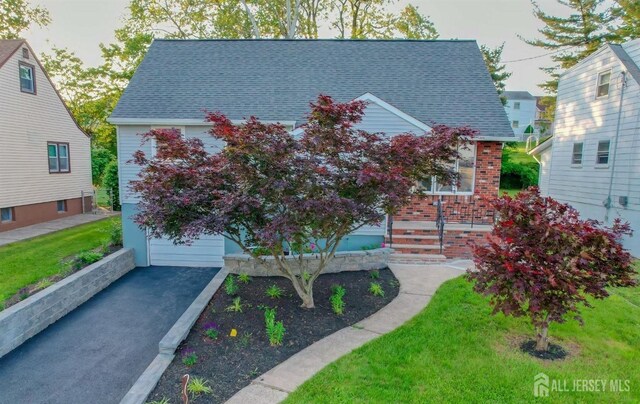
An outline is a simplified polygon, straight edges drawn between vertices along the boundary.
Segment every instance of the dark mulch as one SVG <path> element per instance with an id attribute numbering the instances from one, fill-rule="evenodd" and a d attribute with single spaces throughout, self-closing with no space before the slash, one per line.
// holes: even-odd
<path id="1" fill-rule="evenodd" d="M 536 350 L 536 340 L 529 340 L 524 342 L 520 345 L 520 349 L 530 355 L 540 359 L 547 360 L 561 360 L 565 358 L 569 353 L 562 347 L 558 345 L 554 344 L 549 344 L 549 349 L 546 351 L 540 351 Z"/>
<path id="2" fill-rule="evenodd" d="M 43 290 L 59 281 L 88 266 L 91 265 L 80 262 L 72 255 L 61 260 L 61 266 L 63 269 L 59 273 L 42 279 L 37 282 L 26 286 L 22 288 L 16 293 L 4 302 L 4 309 L 8 308 Z M 103 253 L 105 257 L 123 248 L 122 246 L 116 245 L 111 245 L 105 249 L 97 248 L 91 251 L 99 251 Z"/>
<path id="3" fill-rule="evenodd" d="M 233 298 L 227 295 L 222 286 L 216 293 L 188 336 L 176 353 L 176 357 L 166 371 L 148 400 L 152 401 L 167 398 L 173 403 L 180 403 L 180 379 L 184 374 L 207 379 L 213 390 L 213 394 L 196 397 L 189 403 L 222 403 L 257 377 L 301 350 L 326 336 L 366 318 L 388 304 L 398 294 L 399 284 L 389 269 L 379 271 L 380 277 L 376 280 L 371 279 L 369 272 L 363 271 L 321 275 L 314 284 L 315 310 L 306 310 L 299 307 L 300 302 L 290 282 L 283 278 L 253 278 L 249 284 L 242 284 L 238 293 L 243 303 L 248 305 L 242 313 L 229 312 L 224 309 L 231 305 Z M 276 321 L 283 321 L 286 331 L 282 346 L 270 346 L 264 327 L 264 306 L 277 307 Z M 329 303 L 330 287 L 338 283 L 347 289 L 344 299 L 346 306 L 345 312 L 341 317 L 334 314 Z M 211 322 L 217 323 L 221 331 L 219 337 L 213 341 L 204 335 L 202 326 Z M 181 351 L 194 349 L 198 359 L 193 367 L 183 365 Z M 266 296 L 265 291 L 273 283 L 285 290 L 285 296 L 279 299 L 273 299 Z M 385 290 L 385 297 L 372 296 L 368 291 L 371 281 L 379 282 Z M 233 338 L 228 335 L 234 327 L 237 331 L 238 336 Z"/>

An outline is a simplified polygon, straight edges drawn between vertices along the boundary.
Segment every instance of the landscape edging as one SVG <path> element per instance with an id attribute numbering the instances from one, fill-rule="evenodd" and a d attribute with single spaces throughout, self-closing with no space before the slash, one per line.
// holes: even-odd
<path id="1" fill-rule="evenodd" d="M 135 267 L 133 249 L 121 249 L 46 288 L 22 301 L 0 312 L 0 329 L 4 331 L 0 335 L 0 358 L 43 330 L 82 304 Z"/>
<path id="2" fill-rule="evenodd" d="M 223 266 L 218 272 L 162 339 L 159 343 L 159 353 L 152 362 L 136 381 L 121 401 L 120 404 L 143 404 L 156 386 L 164 372 L 175 356 L 175 352 L 180 343 L 187 337 L 193 326 L 216 292 L 222 284 L 229 273 Z"/>

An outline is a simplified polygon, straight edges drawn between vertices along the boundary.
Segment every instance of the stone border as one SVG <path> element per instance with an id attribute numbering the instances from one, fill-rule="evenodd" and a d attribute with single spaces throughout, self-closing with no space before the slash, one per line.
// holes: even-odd
<path id="1" fill-rule="evenodd" d="M 228 400 L 226 404 L 272 404 L 281 402 L 293 391 L 327 365 L 372 340 L 399 327 L 417 314 L 426 306 L 437 289 L 445 281 L 459 276 L 468 267 L 468 262 L 458 262 L 442 265 L 420 265 L 390 264 L 391 269 L 400 282 L 400 294 L 386 306 L 366 319 L 328 336 L 297 353 L 257 378 L 248 386 L 241 390 Z"/>
<path id="2" fill-rule="evenodd" d="M 228 271 L 223 267 L 218 272 L 162 339 L 159 343 L 159 353 L 126 394 L 119 404 L 143 404 L 156 386 L 162 375 L 175 356 L 175 352 L 180 343 L 186 338 L 200 315 L 228 275 Z"/>
<path id="3" fill-rule="evenodd" d="M 379 249 L 355 251 L 339 251 L 335 255 L 327 264 L 323 273 L 336 273 L 346 271 L 354 271 L 380 269 L 386 268 L 393 249 L 389 248 L 377 248 Z M 253 258 L 247 254 L 228 254 L 223 257 L 224 261 L 224 266 L 231 274 L 246 274 L 252 276 L 282 276 L 282 274 L 275 264 L 275 260 L 273 256 L 265 256 L 261 258 L 269 265 L 269 269 L 265 268 Z M 301 272 L 306 269 L 313 271 L 314 265 L 318 258 L 318 254 L 303 254 L 303 269 L 295 265 L 294 270 Z M 298 262 L 298 256 L 288 256 L 286 261 Z"/>
<path id="4" fill-rule="evenodd" d="M 0 357 L 5 355 L 61 318 L 92 297 L 135 267 L 133 249 L 122 249 L 57 282 L 43 290 L 8 308 L 0 313 Z"/>

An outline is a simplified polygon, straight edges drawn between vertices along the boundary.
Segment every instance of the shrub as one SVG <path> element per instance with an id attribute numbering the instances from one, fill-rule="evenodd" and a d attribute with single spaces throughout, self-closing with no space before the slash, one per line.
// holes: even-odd
<path id="1" fill-rule="evenodd" d="M 371 282 L 370 284 L 369 291 L 372 295 L 377 296 L 384 297 L 385 293 L 382 286 L 379 283 L 375 282 Z"/>
<path id="2" fill-rule="evenodd" d="M 203 378 L 194 377 L 189 380 L 187 387 L 188 392 L 190 392 L 193 396 L 197 396 L 203 394 L 210 394 L 213 392 L 212 388 L 208 385 L 208 381 Z"/>
<path id="3" fill-rule="evenodd" d="M 230 296 L 232 296 L 236 295 L 239 289 L 239 287 L 235 280 L 235 278 L 233 275 L 229 275 L 225 280 L 224 286 L 226 294 Z"/>
<path id="4" fill-rule="evenodd" d="M 214 340 L 218 338 L 220 330 L 218 324 L 214 322 L 209 322 L 204 325 L 203 328 L 205 335 L 207 335 L 210 339 Z"/>
<path id="5" fill-rule="evenodd" d="M 239 274 L 237 278 L 240 283 L 246 284 L 250 283 L 251 279 L 251 277 L 247 274 L 246 274 L 242 273 L 244 274 Z"/>
<path id="6" fill-rule="evenodd" d="M 119 188 L 118 169 L 118 165 L 117 160 L 113 160 L 108 163 L 104 170 L 102 185 L 103 187 L 112 191 L 113 199 L 113 204 L 114 210 L 119 211 L 121 208 L 119 198 Z"/>
<path id="7" fill-rule="evenodd" d="M 378 279 L 380 276 L 380 271 L 377 269 L 373 269 L 375 270 L 371 270 L 369 273 L 371 279 Z"/>
<path id="8" fill-rule="evenodd" d="M 281 345 L 284 337 L 285 331 L 282 321 L 275 322 L 276 316 L 276 308 L 265 308 L 265 322 L 266 332 L 269 339 L 270 344 L 273 346 Z"/>
<path id="9" fill-rule="evenodd" d="M 241 302 L 241 298 L 239 297 L 235 297 L 232 302 L 232 304 L 225 309 L 226 311 L 233 312 L 237 312 L 242 313 L 244 305 Z"/>
<path id="10" fill-rule="evenodd" d="M 597 221 L 580 219 L 577 211 L 568 205 L 540 196 L 536 187 L 532 187 L 513 198 L 506 196 L 494 200 L 492 204 L 497 213 L 498 219 L 488 239 L 488 244 L 477 244 L 472 248 L 477 271 L 468 271 L 468 278 L 474 282 L 474 291 L 490 297 L 494 315 L 499 312 L 516 317 L 528 316 L 536 330 L 536 351 L 548 351 L 548 327 L 551 322 L 566 322 L 566 315 L 571 314 L 581 323 L 580 306 L 591 307 L 587 296 L 602 299 L 608 296 L 607 287 L 632 286 L 636 284 L 632 258 L 620 243 L 622 236 L 630 234 L 629 225 L 616 220 L 611 228 L 604 227 Z"/>
<path id="11" fill-rule="evenodd" d="M 122 227 L 119 221 L 115 220 L 111 220 L 109 228 L 109 243 L 114 246 L 123 246 L 123 240 Z"/>
<path id="12" fill-rule="evenodd" d="M 85 251 L 78 253 L 75 257 L 76 266 L 80 268 L 89 265 L 98 261 L 103 258 L 103 254 L 98 252 L 92 251 Z"/>
<path id="13" fill-rule="evenodd" d="M 103 176 L 106 168 L 108 164 L 116 159 L 116 158 L 112 152 L 104 148 L 100 147 L 93 147 L 91 150 L 92 178 L 93 185 L 98 185 L 102 184 Z"/>
<path id="14" fill-rule="evenodd" d="M 187 348 L 182 351 L 182 363 L 186 366 L 190 367 L 196 364 L 198 359 L 198 357 L 195 351 L 196 350 L 190 349 L 192 348 Z"/>
<path id="15" fill-rule="evenodd" d="M 344 302 L 343 298 L 346 293 L 346 291 L 342 286 L 338 285 L 334 285 L 332 288 L 332 294 L 329 299 L 333 310 L 335 314 L 340 315 L 344 313 L 345 302 Z"/>
<path id="16" fill-rule="evenodd" d="M 271 298 L 279 298 L 283 295 L 283 290 L 279 287 L 277 285 L 273 284 L 274 285 L 269 286 L 266 291 L 266 295 L 270 297 Z"/>

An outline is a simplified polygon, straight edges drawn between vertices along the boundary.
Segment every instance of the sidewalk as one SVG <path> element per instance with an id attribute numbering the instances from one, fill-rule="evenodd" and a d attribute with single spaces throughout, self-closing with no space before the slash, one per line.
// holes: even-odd
<path id="1" fill-rule="evenodd" d="M 68 228 L 74 227 L 80 225 L 119 215 L 121 212 L 110 212 L 106 213 L 100 213 L 94 214 L 90 213 L 74 215 L 59 219 L 27 226 L 12 230 L 0 232 L 0 246 L 32 238 Z"/>
<path id="2" fill-rule="evenodd" d="M 249 385 L 234 395 L 226 404 L 241 404 L 245 403 L 262 404 L 272 404 L 280 402 L 299 386 L 327 365 L 377 337 L 394 330 L 419 313 L 429 302 L 434 293 L 442 283 L 465 273 L 466 269 L 473 266 L 472 261 L 461 260 L 430 265 L 390 264 L 389 266 L 400 282 L 400 292 L 394 300 L 382 309 L 368 318 L 350 327 L 345 328 L 311 345 L 257 378 Z"/>

